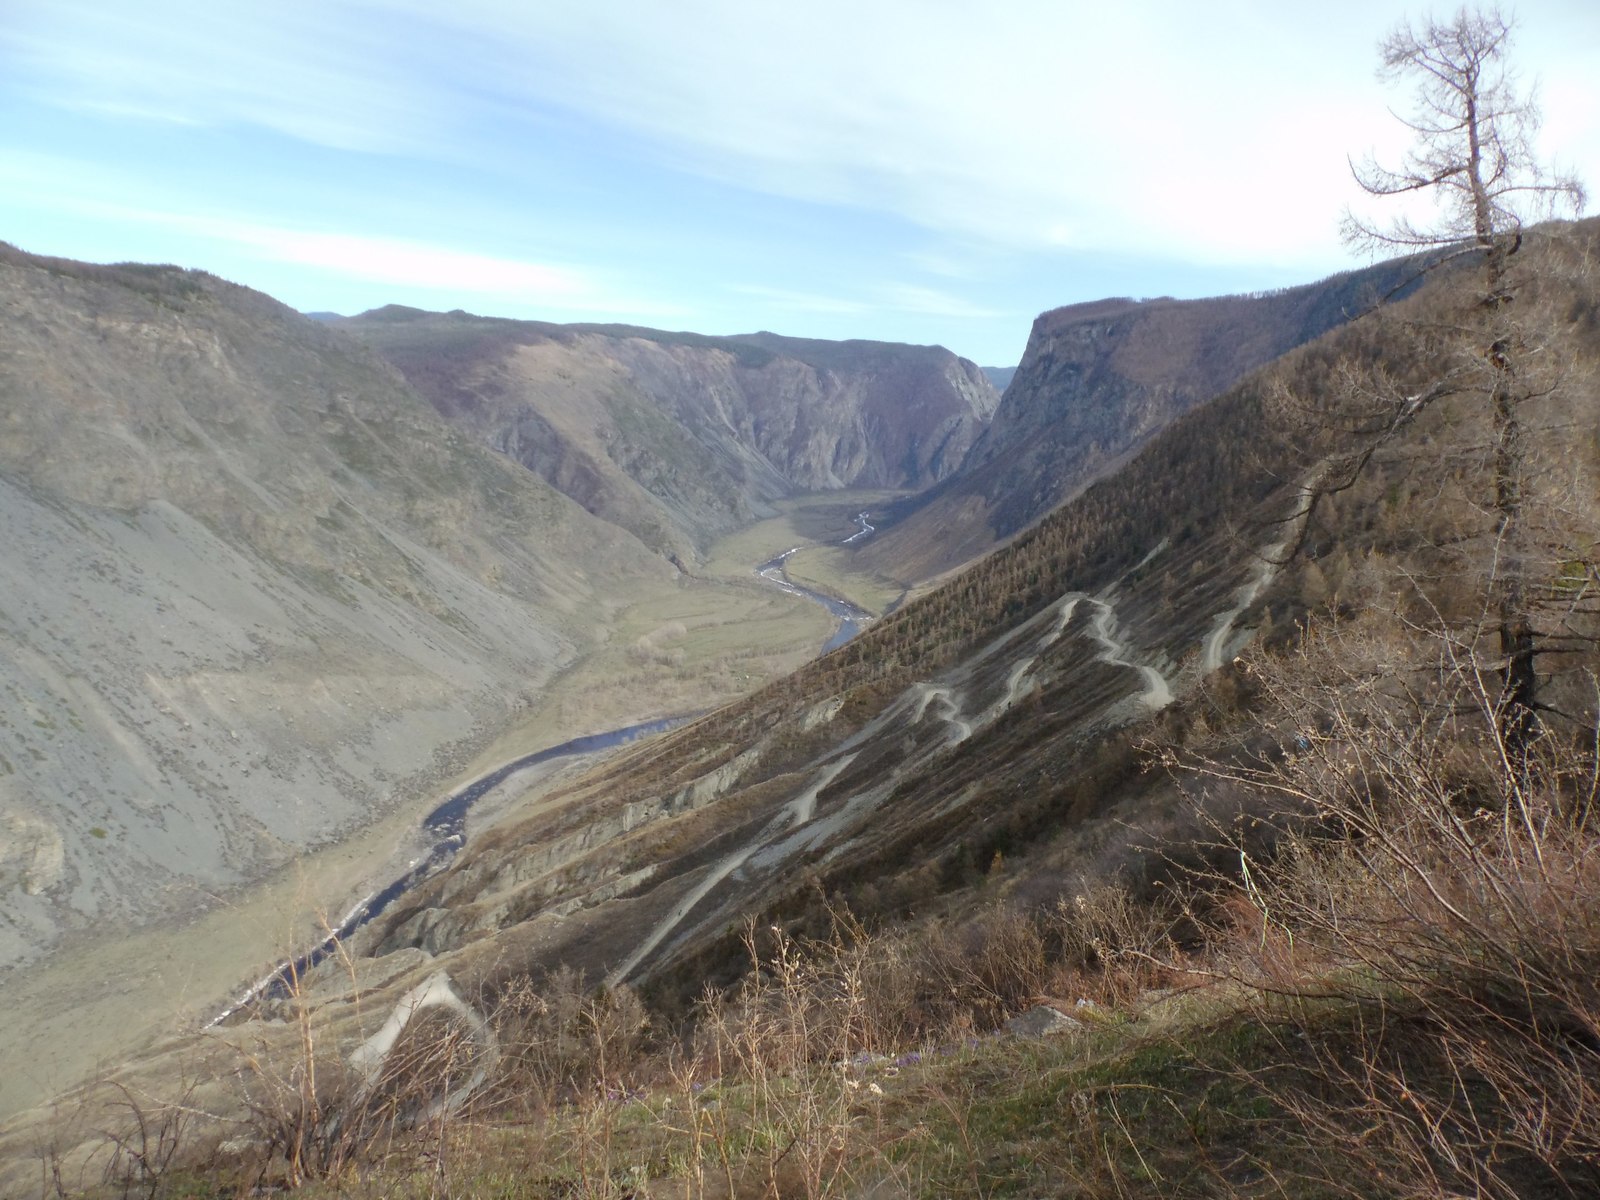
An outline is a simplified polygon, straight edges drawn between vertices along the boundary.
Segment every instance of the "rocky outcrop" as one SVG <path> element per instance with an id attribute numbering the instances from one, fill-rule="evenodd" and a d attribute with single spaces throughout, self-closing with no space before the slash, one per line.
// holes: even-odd
<path id="1" fill-rule="evenodd" d="M 1114 467 L 1186 411 L 1222 393 L 1249 372 L 1342 323 L 1402 286 L 1416 271 L 1404 260 L 1273 293 L 1194 300 L 1109 299 L 1052 310 L 1036 318 L 1025 353 L 990 423 L 953 477 L 914 501 L 908 514 L 860 550 L 873 569 L 908 582 L 928 578 L 977 556 L 1022 529 Z"/>
<path id="2" fill-rule="evenodd" d="M 1053 1006 L 1041 1004 L 1004 1022 L 1005 1031 L 1019 1038 L 1038 1038 L 1061 1034 L 1082 1032 L 1084 1026 L 1082 1022 L 1063 1013 Z"/>
<path id="3" fill-rule="evenodd" d="M 714 537 L 769 511 L 768 502 L 787 495 L 850 487 L 917 490 L 943 479 L 959 466 L 998 403 L 998 394 L 977 367 L 943 349 L 862 341 L 827 342 L 760 334 L 718 338 L 618 326 L 562 326 L 387 308 L 341 323 L 340 328 L 366 341 L 396 365 L 452 421 L 527 467 L 595 513 L 630 530 L 662 553 L 691 555 Z"/>

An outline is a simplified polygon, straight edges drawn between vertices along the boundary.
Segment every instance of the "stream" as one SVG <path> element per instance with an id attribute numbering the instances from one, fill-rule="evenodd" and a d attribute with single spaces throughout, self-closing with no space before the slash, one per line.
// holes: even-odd
<path id="1" fill-rule="evenodd" d="M 821 652 L 825 654 L 854 638 L 866 623 L 873 619 L 873 615 L 849 602 L 814 590 L 796 583 L 787 576 L 785 566 L 787 559 L 804 547 L 797 546 L 785 551 L 757 567 L 756 572 L 759 577 L 786 592 L 815 602 L 840 619 L 840 626 L 824 645 Z M 868 521 L 869 513 L 864 511 L 857 515 L 858 530 L 840 543 L 846 546 L 876 531 Z"/>
<path id="2" fill-rule="evenodd" d="M 671 729 L 692 719 L 692 715 L 660 718 L 601 733 L 586 735 L 517 758 L 457 789 L 425 816 L 421 828 L 432 840 L 428 850 L 386 886 L 359 901 L 318 945 L 291 960 L 286 960 L 208 1023 L 207 1028 L 218 1025 L 257 1000 L 288 998 L 304 975 L 336 951 L 337 946 L 384 912 L 398 898 L 444 868 L 464 846 L 466 814 L 472 805 L 515 773 L 555 759 L 590 754 Z M 781 590 L 814 601 L 839 618 L 842 624 L 822 648 L 824 654 L 852 639 L 874 615 L 848 602 L 794 583 L 784 572 L 785 561 L 802 547 L 794 547 L 758 566 L 755 573 Z M 840 544 L 851 544 L 875 531 L 864 510 L 856 518 L 859 528 Z"/>
<path id="3" fill-rule="evenodd" d="M 427 851 L 412 862 L 406 872 L 357 903 L 321 943 L 297 957 L 284 962 L 246 991 L 240 998 L 206 1025 L 216 1026 L 256 1000 L 288 998 L 301 978 L 335 951 L 338 945 L 385 911 L 395 900 L 445 867 L 465 844 L 465 820 L 471 806 L 514 774 L 554 759 L 584 755 L 610 749 L 688 722 L 693 716 L 677 716 L 656 719 L 605 732 L 581 736 L 518 758 L 458 788 L 424 817 L 421 829 L 433 840 Z"/>

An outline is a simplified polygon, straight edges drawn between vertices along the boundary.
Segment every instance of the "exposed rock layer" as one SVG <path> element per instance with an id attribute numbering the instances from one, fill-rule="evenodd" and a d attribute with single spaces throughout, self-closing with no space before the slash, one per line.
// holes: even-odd
<path id="1" fill-rule="evenodd" d="M 1103 474 L 1190 408 L 1225 391 L 1248 372 L 1350 319 L 1380 296 L 1391 294 L 1415 274 L 1414 266 L 1402 260 L 1273 293 L 1194 300 L 1109 299 L 1051 310 L 1036 318 L 1025 353 L 991 421 L 954 475 L 925 495 L 907 503 L 909 515 L 861 550 L 865 559 L 878 571 L 909 581 L 927 578 L 967 561 L 1020 530 Z"/>
<path id="2" fill-rule="evenodd" d="M 636 541 L 448 424 L 367 348 L 258 294 L 203 274 L 158 267 L 95 267 L 32 256 L 0 248 L 0 752 L 0 967 L 30 958 L 68 928 L 186 910 L 349 828 L 392 798 L 446 772 L 456 751 L 496 725 L 590 637 L 594 619 L 672 569 Z"/>
<path id="3" fill-rule="evenodd" d="M 666 554 L 691 554 L 716 536 L 768 512 L 768 501 L 797 493 L 843 488 L 921 489 L 953 473 L 981 432 L 1000 397 L 978 367 L 944 349 L 863 341 L 829 342 L 759 334 L 715 338 L 622 326 L 551 325 L 389 307 L 338 324 L 386 355 L 445 416 L 526 466 L 597 514 L 620 525 Z"/>

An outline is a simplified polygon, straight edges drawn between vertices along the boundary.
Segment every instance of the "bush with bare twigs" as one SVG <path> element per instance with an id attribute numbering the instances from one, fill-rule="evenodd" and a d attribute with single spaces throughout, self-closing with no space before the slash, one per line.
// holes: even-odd
<path id="1" fill-rule="evenodd" d="M 1331 625 L 1312 634 L 1295 662 L 1256 665 L 1270 709 L 1271 748 L 1252 759 L 1200 763 L 1199 774 L 1271 793 L 1294 818 L 1271 858 L 1238 844 L 1238 878 L 1222 887 L 1233 920 L 1212 946 L 1211 969 L 1265 994 L 1338 1005 L 1350 1018 L 1342 1034 L 1307 1041 L 1308 1074 L 1277 1093 L 1310 1142 L 1334 1147 L 1369 1178 L 1417 1196 L 1593 1194 L 1600 1186 L 1600 845 L 1595 821 L 1600 772 L 1591 675 L 1589 703 L 1547 723 L 1533 744 L 1512 746 L 1506 739 L 1499 661 L 1468 634 L 1369 615 L 1350 625 Z"/>

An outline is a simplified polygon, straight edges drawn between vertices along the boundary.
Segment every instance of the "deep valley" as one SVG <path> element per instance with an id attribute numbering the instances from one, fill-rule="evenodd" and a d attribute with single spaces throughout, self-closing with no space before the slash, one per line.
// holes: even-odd
<path id="1" fill-rule="evenodd" d="M 1520 439 L 1521 597 L 1574 664 L 1543 669 L 1537 751 L 1508 735 L 1489 618 L 1507 527 L 1495 514 L 1492 442 L 1505 427 L 1470 381 L 1489 358 L 1432 334 L 1475 304 L 1472 273 L 1403 260 L 1267 297 L 1093 304 L 1044 314 L 1002 399 L 973 365 L 941 349 L 500 321 L 396 309 L 316 323 L 244 288 L 176 268 L 98 267 L 6 251 L 3 457 L 6 699 L 0 802 L 4 1037 L 4 1186 L 110 1171 L 103 1109 L 185 1128 L 198 1178 L 331 1186 L 408 1186 L 414 1128 L 496 1163 L 498 1138 L 562 1138 L 656 1188 L 706 1195 L 714 1142 L 725 1194 L 811 1194 L 840 1161 L 914 1192 L 903 1159 L 860 1141 L 870 1119 L 917 1159 L 931 1194 L 962 1189 L 927 1146 L 929 1123 L 981 1113 L 1005 1088 L 929 1107 L 924 1092 L 1002 1071 L 1078 1080 L 1084 1119 L 1156 1122 L 1082 1079 L 1112 1061 L 1190 1121 L 1226 1086 L 1265 1089 L 1218 1103 L 1228 1144 L 1183 1155 L 1157 1138 L 1144 1182 L 1205 1177 L 1208 1194 L 1268 1194 L 1263 1153 L 1240 1148 L 1249 1119 L 1289 1122 L 1310 1093 L 1261 1084 L 1273 1038 L 1328 1022 L 1340 1062 L 1390 1062 L 1364 1022 L 1376 1012 L 1455 1036 L 1436 992 L 1341 923 L 1364 874 L 1382 880 L 1387 920 L 1431 953 L 1477 956 L 1465 932 L 1512 920 L 1451 871 L 1453 837 L 1565 914 L 1563 953 L 1583 962 L 1592 771 L 1593 549 L 1600 541 L 1594 221 L 1531 232 L 1518 316 L 1543 331 Z M 1060 1129 L 1031 1153 L 1123 1179 L 1131 1134 L 1084 1159 Z M 1234 1047 L 1174 1082 L 1143 1058 L 1177 1042 Z M 664 1156 L 680 1102 L 710 1123 L 689 1166 Z M 1538 1003 L 1586 1014 L 1571 967 L 1549 967 Z M 804 1163 L 758 1131 L 806 1102 Z M 553 1157 L 519 1194 L 557 1195 L 589 1165 Z M 1017 1018 L 1041 1012 L 1065 1034 L 1023 1050 Z M 994 1160 L 1009 1188 L 1038 1187 L 1022 1155 Z M 1458 1086 L 1511 1089 L 1498 1059 Z M 635 740 L 593 736 L 666 717 Z M 613 1120 L 603 1149 L 574 1130 Z M 1490 1004 L 1465 984 L 1450 1003 Z"/>

